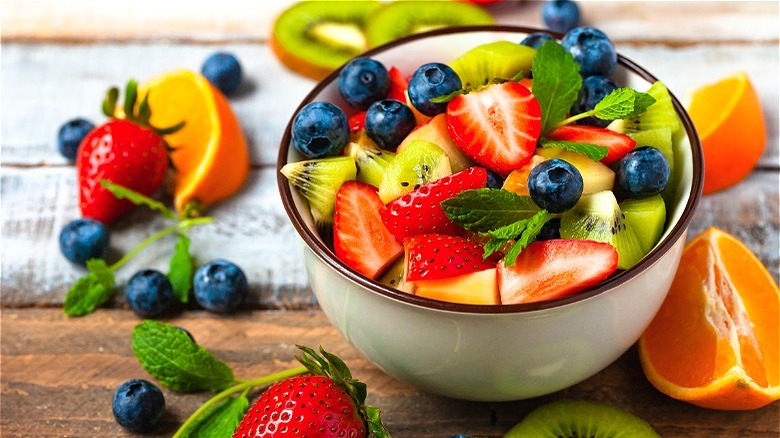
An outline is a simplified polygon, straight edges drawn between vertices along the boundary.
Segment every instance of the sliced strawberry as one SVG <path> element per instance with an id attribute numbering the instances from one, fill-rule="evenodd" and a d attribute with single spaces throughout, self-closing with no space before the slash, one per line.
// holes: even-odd
<path id="1" fill-rule="evenodd" d="M 446 114 L 449 134 L 461 150 L 475 161 L 504 176 L 526 164 L 535 152 L 541 129 L 541 111 L 538 101 L 525 86 L 514 82 L 506 82 L 501 84 L 493 84 L 481 89 L 454 97 L 448 104 Z"/>
<path id="2" fill-rule="evenodd" d="M 370 185 L 356 181 L 346 181 L 338 191 L 335 203 L 334 222 L 334 246 L 337 257 L 349 266 L 367 277 L 374 279 L 391 263 L 403 253 L 403 247 L 392 235 L 383 224 L 379 212 L 384 205 L 377 193 L 377 189 Z"/>
<path id="3" fill-rule="evenodd" d="M 604 128 L 594 126 L 582 125 L 565 125 L 552 132 L 547 138 L 551 140 L 557 140 L 588 143 L 606 147 L 609 153 L 599 161 L 605 164 L 609 164 L 618 160 L 635 147 L 636 141 L 626 135 Z"/>
<path id="4" fill-rule="evenodd" d="M 406 238 L 417 235 L 436 233 L 457 235 L 463 233 L 463 228 L 452 222 L 445 214 L 440 204 L 445 200 L 453 197 L 466 190 L 486 187 L 487 181 L 487 171 L 480 167 L 471 167 L 455 174 L 447 176 L 422 186 L 412 192 L 400 197 L 386 205 L 380 210 L 380 215 L 385 226 L 398 241 L 402 241 Z"/>
<path id="5" fill-rule="evenodd" d="M 495 267 L 497 258 L 493 257 L 483 260 L 483 248 L 481 244 L 462 237 L 438 234 L 426 234 L 412 237 L 404 240 L 404 246 L 406 261 L 406 281 L 430 280 L 454 277 Z"/>
<path id="6" fill-rule="evenodd" d="M 356 133 L 362 130 L 365 125 L 365 121 L 366 113 L 364 110 L 363 112 L 357 113 L 352 116 L 348 118 L 348 123 L 351 133 Z"/>
<path id="7" fill-rule="evenodd" d="M 597 284 L 605 279 L 617 269 L 618 255 L 614 247 L 606 243 L 585 240 L 565 239 L 554 239 L 534 242 L 521 252 L 512 267 L 506 267 L 503 261 L 498 264 L 498 285 L 502 304 L 513 304 L 535 302 L 562 297 Z"/>
<path id="8" fill-rule="evenodd" d="M 408 87 L 408 80 L 403 75 L 399 69 L 395 67 L 391 67 L 389 71 L 390 81 L 390 90 L 387 97 L 391 99 L 395 99 L 402 102 L 406 102 L 406 98 L 405 93 Z"/>

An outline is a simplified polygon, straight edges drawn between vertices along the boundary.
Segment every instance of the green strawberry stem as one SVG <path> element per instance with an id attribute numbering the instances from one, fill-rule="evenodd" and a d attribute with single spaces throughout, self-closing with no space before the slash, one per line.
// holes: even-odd
<path id="1" fill-rule="evenodd" d="M 240 391 L 245 395 L 252 389 L 263 386 L 267 386 L 277 381 L 296 376 L 308 372 L 307 368 L 303 366 L 293 368 L 256 379 L 243 381 L 220 392 L 207 401 L 196 410 L 182 425 L 172 437 L 177 438 L 183 437 L 189 427 L 202 415 L 210 410 L 210 409 L 223 400 Z"/>

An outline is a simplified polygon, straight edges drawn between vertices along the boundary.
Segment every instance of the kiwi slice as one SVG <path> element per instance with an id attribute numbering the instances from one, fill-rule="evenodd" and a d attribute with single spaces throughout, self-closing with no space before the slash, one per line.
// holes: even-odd
<path id="1" fill-rule="evenodd" d="M 669 163 L 671 169 L 673 169 L 674 159 L 674 155 L 672 143 L 672 132 L 670 127 L 661 127 L 634 132 L 627 133 L 627 135 L 636 141 L 636 147 L 649 146 L 656 148 L 663 153 Z"/>
<path id="2" fill-rule="evenodd" d="M 582 196 L 576 205 L 562 215 L 561 219 L 560 234 L 562 238 L 569 238 L 598 241 L 612 244 L 618 252 L 618 269 L 627 269 L 636 264 L 646 253 L 642 251 L 638 238 L 626 220 L 612 191 L 607 190 Z"/>
<path id="3" fill-rule="evenodd" d="M 407 35 L 449 26 L 482 25 L 493 24 L 494 20 L 487 12 L 478 6 L 458 1 L 394 1 L 381 8 L 369 17 L 366 28 L 366 33 L 369 45 L 375 47 Z"/>
<path id="4" fill-rule="evenodd" d="M 595 402 L 580 400 L 559 400 L 541 406 L 530 413 L 507 433 L 503 438 L 518 438 L 551 437 L 574 438 L 590 437 L 597 438 L 658 438 L 659 436 L 649 424 L 640 418 L 630 413 L 609 405 Z"/>
<path id="5" fill-rule="evenodd" d="M 387 168 L 378 191 L 380 198 L 385 204 L 430 182 L 451 174 L 451 165 L 448 155 L 438 146 L 432 143 L 418 140 L 410 143 L 399 153 Z"/>
<path id="6" fill-rule="evenodd" d="M 501 79 L 508 80 L 513 78 L 519 73 L 523 73 L 526 77 L 530 72 L 535 52 L 533 48 L 507 41 L 497 41 L 474 47 L 448 64 L 458 74 L 464 87 L 469 87 L 473 88 L 482 86 L 494 79 Z"/>
<path id="7" fill-rule="evenodd" d="M 414 293 L 414 284 L 405 281 L 405 273 L 406 261 L 404 257 L 402 257 L 392 264 L 378 280 L 380 283 L 391 287 L 411 294 Z"/>
<path id="8" fill-rule="evenodd" d="M 365 131 L 360 131 L 347 145 L 344 150 L 344 155 L 353 157 L 357 166 L 357 180 L 374 186 L 379 187 L 389 165 L 395 158 L 396 154 L 378 147 L 365 133 Z"/>
<path id="9" fill-rule="evenodd" d="M 627 134 L 642 131 L 658 128 L 667 127 L 670 129 L 672 134 L 676 133 L 682 126 L 675 110 L 668 90 L 662 82 L 656 80 L 646 92 L 656 99 L 656 102 L 649 107 L 641 114 L 633 118 L 615 120 L 608 125 L 608 129 Z"/>
<path id="10" fill-rule="evenodd" d="M 318 229 L 326 230 L 333 223 L 333 216 L 337 192 L 345 181 L 355 179 L 357 171 L 354 158 L 348 156 L 339 156 L 287 163 L 280 171 L 297 190 L 308 200 L 314 221 Z"/>
<path id="11" fill-rule="evenodd" d="M 621 210 L 624 214 L 627 222 L 634 232 L 639 242 L 642 251 L 646 254 L 657 244 L 663 232 L 666 220 L 666 210 L 664 201 L 661 195 L 655 195 L 641 199 L 631 199 L 625 200 L 619 204 Z"/>
<path id="12" fill-rule="evenodd" d="M 335 4 L 331 2 L 306 1 L 296 3 L 282 12 L 277 18 L 274 24 L 270 44 L 274 53 L 285 66 L 305 76 L 319 80 L 352 58 L 368 49 L 368 44 L 364 31 L 368 17 L 382 5 L 377 1 L 346 1 Z"/>

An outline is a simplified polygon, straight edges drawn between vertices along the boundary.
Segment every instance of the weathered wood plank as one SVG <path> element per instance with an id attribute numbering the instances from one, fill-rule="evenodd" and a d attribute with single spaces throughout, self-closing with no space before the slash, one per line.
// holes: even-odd
<path id="1" fill-rule="evenodd" d="M 104 2 L 97 0 L 72 0 L 66 3 L 52 0 L 43 1 L 7 0 L 0 6 L 3 40 L 51 40 L 84 41 L 169 40 L 209 42 L 242 41 L 266 41 L 276 16 L 292 2 L 288 0 L 246 3 L 241 0 L 228 0 L 217 3 L 200 1 L 190 2 L 186 8 L 148 0 Z M 579 1 L 583 24 L 599 27 L 617 40 L 687 42 L 697 42 L 704 38 L 717 41 L 754 40 L 776 41 L 778 37 L 777 21 L 778 7 L 776 2 L 746 1 L 712 2 L 703 6 L 700 2 Z M 543 27 L 540 11 L 542 1 L 506 1 L 488 8 L 498 23 Z"/>
<path id="2" fill-rule="evenodd" d="M 599 374 L 573 387 L 548 396 L 517 402 L 489 403 L 467 402 L 426 394 L 387 376 L 363 358 L 339 336 L 321 312 L 245 312 L 226 319 L 193 310 L 170 321 L 188 329 L 199 343 L 230 364 L 238 377 L 251 378 L 293 367 L 294 344 L 321 346 L 343 357 L 357 378 L 366 382 L 369 389 L 368 402 L 380 408 L 386 425 L 394 437 L 440 437 L 463 433 L 484 436 L 501 436 L 535 407 L 556 399 L 582 399 L 605 402 L 632 412 L 648 421 L 663 436 L 700 436 L 725 437 L 776 436 L 780 429 L 780 412 L 776 403 L 759 410 L 743 412 L 722 412 L 698 408 L 666 397 L 651 386 L 644 377 L 635 350 L 631 350 Z M 45 437 L 63 436 L 130 437 L 112 420 L 111 397 L 116 386 L 130 378 L 150 378 L 134 358 L 129 343 L 132 327 L 140 321 L 128 311 L 104 310 L 84 318 L 68 319 L 56 310 L 27 309 L 3 312 L 0 355 L 3 365 L 0 403 L 3 413 L 0 423 L 5 437 Z M 210 396 L 205 393 L 183 395 L 165 389 L 166 413 L 161 428 L 148 436 L 170 436 L 183 420 Z"/>
<path id="3" fill-rule="evenodd" d="M 70 167 L 51 167 L 24 169 L 2 167 L 2 200 L 2 293 L 0 304 L 9 307 L 61 304 L 68 289 L 84 271 L 68 263 L 59 253 L 57 237 L 62 226 L 79 215 L 76 198 L 75 173 Z M 228 258 L 244 268 L 252 285 L 248 305 L 272 308 L 309 307 L 314 305 L 297 247 L 297 237 L 285 214 L 276 189 L 274 169 L 266 168 L 252 172 L 244 190 L 212 211 L 217 223 L 191 231 L 193 253 L 203 262 L 215 258 Z M 710 226 L 718 226 L 737 235 L 760 257 L 777 280 L 780 275 L 780 213 L 779 174 L 775 171 L 757 171 L 742 183 L 726 191 L 704 197 L 691 224 L 690 237 Z M 144 210 L 138 210 L 112 227 L 112 246 L 117 256 L 126 252 L 154 231 L 164 227 L 161 217 Z M 172 239 L 147 248 L 116 274 L 120 285 L 141 268 L 155 268 L 165 272 L 173 243 Z M 123 305 L 123 297 L 119 296 L 116 305 Z"/>
<path id="4" fill-rule="evenodd" d="M 104 119 L 99 110 L 102 95 L 110 85 L 121 84 L 131 77 L 143 80 L 170 69 L 181 68 L 199 69 L 201 63 L 215 47 L 191 45 L 105 45 L 85 46 L 18 44 L 3 45 L 2 77 L 0 98 L 3 108 L 1 138 L 3 164 L 39 165 L 67 163 L 56 150 L 56 132 L 64 121 L 76 116 L 84 116 L 96 121 Z M 719 79 L 739 70 L 747 71 L 763 101 L 769 142 L 759 165 L 776 168 L 780 163 L 778 149 L 778 125 L 780 121 L 778 77 L 780 77 L 777 45 L 706 45 L 672 48 L 656 45 L 618 46 L 626 56 L 649 68 L 680 98 L 693 88 Z M 265 45 L 239 45 L 225 46 L 242 60 L 248 83 L 244 90 L 230 100 L 250 145 L 252 162 L 256 165 L 271 165 L 275 163 L 278 146 L 284 130 L 296 107 L 315 83 L 292 73 L 282 67 Z"/>

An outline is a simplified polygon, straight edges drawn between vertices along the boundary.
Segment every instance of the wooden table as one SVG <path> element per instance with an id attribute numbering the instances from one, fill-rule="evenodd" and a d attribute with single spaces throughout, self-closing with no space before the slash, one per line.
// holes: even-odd
<path id="1" fill-rule="evenodd" d="M 102 2 L 97 0 L 41 1 L 6 0 L 2 5 L 2 243 L 1 350 L 2 369 L 0 433 L 9 437 L 49 436 L 100 437 L 130 436 L 113 421 L 110 405 L 114 388 L 127 378 L 149 378 L 132 355 L 129 332 L 138 321 L 119 295 L 109 306 L 83 318 L 67 318 L 60 308 L 68 287 L 84 272 L 63 260 L 56 240 L 61 226 L 78 216 L 74 167 L 57 154 L 54 137 L 61 122 L 78 115 L 101 121 L 99 103 L 106 88 L 135 76 L 141 80 L 178 66 L 197 70 L 207 55 L 218 48 L 235 52 L 243 63 L 247 84 L 231 101 L 251 146 L 252 172 L 240 194 L 210 211 L 217 223 L 192 232 L 192 250 L 201 262 L 223 256 L 244 267 L 252 286 L 246 310 L 227 318 L 190 308 L 169 319 L 191 331 L 199 342 L 231 365 L 240 377 L 251 378 L 293 366 L 294 344 L 321 345 L 343 357 L 369 388 L 369 401 L 382 409 L 387 427 L 396 437 L 443 437 L 458 433 L 500 436 L 535 407 L 558 398 L 577 398 L 607 402 L 643 417 L 663 436 L 779 436 L 780 412 L 778 403 L 750 412 L 721 412 L 702 409 L 670 399 L 654 389 L 644 378 L 634 348 L 601 373 L 565 391 L 531 400 L 501 403 L 479 403 L 453 400 L 426 394 L 383 374 L 340 338 L 319 309 L 308 286 L 291 227 L 276 193 L 274 162 L 281 134 L 296 105 L 315 83 L 283 69 L 270 52 L 266 41 L 273 18 L 288 2 L 257 2 L 253 7 L 240 0 L 213 2 Z M 780 272 L 778 113 L 778 2 L 582 2 L 583 22 L 605 30 L 623 54 L 648 67 L 677 94 L 740 70 L 747 71 L 761 96 L 768 125 L 768 146 L 755 172 L 737 187 L 703 198 L 690 228 L 690 237 L 713 225 L 732 232 L 752 248 L 778 279 Z M 122 254 L 162 224 L 152 215 L 139 210 L 112 226 L 112 247 Z M 209 394 L 182 395 L 165 390 L 167 412 L 161 429 L 152 436 L 168 436 Z M 491 8 L 500 23 L 540 26 L 540 3 L 508 2 Z M 164 268 L 171 247 L 155 244 L 117 274 L 120 284 L 141 267 Z"/>

